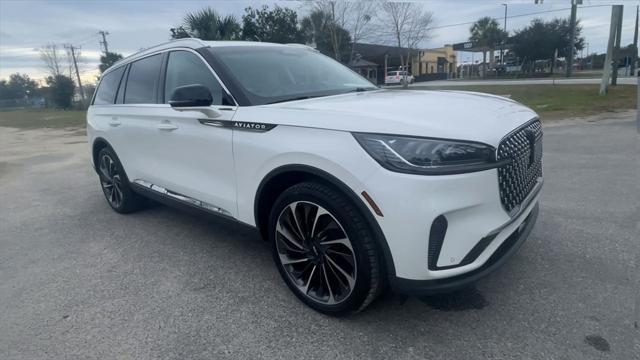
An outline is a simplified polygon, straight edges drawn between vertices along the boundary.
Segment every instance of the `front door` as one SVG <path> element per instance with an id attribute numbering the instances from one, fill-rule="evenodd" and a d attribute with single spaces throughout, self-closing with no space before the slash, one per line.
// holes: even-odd
<path id="1" fill-rule="evenodd" d="M 152 133 L 150 149 L 156 162 L 148 181 L 165 189 L 175 196 L 184 196 L 186 201 L 198 200 L 197 204 L 233 217 L 237 216 L 236 195 L 236 185 L 232 147 L 232 128 L 212 126 L 206 120 L 232 120 L 235 114 L 236 106 L 223 89 L 210 67 L 199 54 L 186 50 L 170 51 L 167 59 L 165 76 L 162 88 L 164 104 L 160 105 L 158 116 L 153 117 L 154 127 L 148 130 Z M 206 115 L 197 111 L 180 112 L 172 109 L 168 103 L 176 87 L 195 84 L 207 86 L 213 95 L 213 107 L 223 115 L 212 119 L 208 119 Z"/>

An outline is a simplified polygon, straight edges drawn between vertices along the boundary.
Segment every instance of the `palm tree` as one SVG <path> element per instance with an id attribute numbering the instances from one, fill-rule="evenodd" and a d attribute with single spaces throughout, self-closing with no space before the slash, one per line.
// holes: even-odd
<path id="1" fill-rule="evenodd" d="M 483 63 L 486 63 L 486 51 L 490 49 L 491 55 L 491 61 L 493 61 L 493 52 L 496 46 L 502 42 L 507 37 L 507 33 L 502 29 L 501 30 L 498 23 L 494 18 L 488 17 L 482 17 L 473 24 L 470 29 L 471 35 L 469 39 L 475 46 L 479 46 L 483 48 Z"/>
<path id="2" fill-rule="evenodd" d="M 184 17 L 182 26 L 172 29 L 172 38 L 195 37 L 205 40 L 235 40 L 240 38 L 241 30 L 241 25 L 234 16 L 228 16 L 222 17 L 213 9 L 208 7 L 193 13 L 189 13 Z"/>

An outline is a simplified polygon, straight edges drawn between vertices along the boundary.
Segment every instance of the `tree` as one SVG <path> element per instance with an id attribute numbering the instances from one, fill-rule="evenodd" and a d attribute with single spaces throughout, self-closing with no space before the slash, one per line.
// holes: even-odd
<path id="1" fill-rule="evenodd" d="M 48 72 L 50 76 L 54 77 L 62 74 L 65 68 L 68 64 L 57 44 L 49 44 L 42 46 L 39 50 L 41 60 L 45 63 L 45 67 Z"/>
<path id="2" fill-rule="evenodd" d="M 268 6 L 264 5 L 261 9 L 254 9 L 248 6 L 245 10 L 246 14 L 242 16 L 242 39 L 245 40 L 270 42 L 281 43 L 299 43 L 303 41 L 303 37 L 298 25 L 297 13 L 289 8 L 282 8 L 276 5 L 273 10 L 269 10 Z"/>
<path id="3" fill-rule="evenodd" d="M 112 52 L 108 52 L 100 56 L 100 63 L 99 68 L 101 73 L 102 73 L 110 67 L 116 62 L 122 59 L 123 57 L 121 54 Z"/>
<path id="4" fill-rule="evenodd" d="M 222 17 L 213 9 L 208 7 L 193 13 L 189 13 L 183 18 L 183 25 L 170 29 L 172 33 L 171 37 L 175 39 L 189 37 L 195 37 L 204 40 L 235 40 L 240 39 L 241 31 L 241 27 L 234 16 L 228 16 Z"/>
<path id="5" fill-rule="evenodd" d="M 351 40 L 350 36 L 347 30 L 339 26 L 334 24 L 331 15 L 321 10 L 315 9 L 309 15 L 302 19 L 301 24 L 301 29 L 306 43 L 314 44 L 317 50 L 326 55 L 334 58 L 339 61 L 343 61 L 344 54 L 348 54 L 349 50 L 349 44 Z"/>
<path id="6" fill-rule="evenodd" d="M 4 100 L 11 99 L 23 99 L 30 96 L 36 95 L 39 91 L 37 82 L 31 79 L 28 75 L 24 74 L 15 73 L 10 75 L 9 81 L 3 80 L 0 81 L 0 99 Z"/>
<path id="7" fill-rule="evenodd" d="M 355 55 L 354 53 L 356 44 L 365 39 L 370 32 L 376 13 L 376 7 L 379 2 L 373 1 L 359 1 L 355 2 L 344 2 L 344 4 L 349 4 L 350 8 L 348 12 L 347 22 L 343 27 L 348 30 L 352 38 L 351 45 L 351 50 L 349 58 L 350 61 L 354 60 Z"/>
<path id="8" fill-rule="evenodd" d="M 355 1 L 315 0 L 311 2 L 313 10 L 320 11 L 326 15 L 331 22 L 326 24 L 326 29 L 330 34 L 331 47 L 334 53 L 333 57 L 336 57 L 337 52 L 341 58 L 343 55 L 343 50 L 345 46 L 343 32 L 346 31 L 350 37 L 346 44 L 350 44 L 350 49 L 348 57 L 349 61 L 353 60 L 355 47 L 357 43 L 361 41 L 371 33 L 371 27 L 379 1 L 377 0 Z"/>
<path id="9" fill-rule="evenodd" d="M 432 12 L 425 10 L 421 3 L 403 3 L 386 1 L 382 3 L 381 10 L 380 25 L 383 30 L 383 35 L 398 47 L 407 49 L 407 54 L 405 58 L 401 53 L 401 63 L 405 70 L 405 78 L 403 82 L 403 87 L 407 87 L 408 83 L 407 79 L 409 60 L 414 50 L 425 41 L 430 38 L 429 28 L 433 22 L 433 16 Z"/>
<path id="10" fill-rule="evenodd" d="M 51 76 L 47 77 L 46 82 L 49 86 L 48 92 L 48 96 L 55 106 L 60 108 L 67 109 L 71 107 L 75 88 L 75 85 L 73 81 L 69 76 L 61 75 Z"/>
<path id="11" fill-rule="evenodd" d="M 97 88 L 95 83 L 90 83 L 85 85 L 84 86 L 84 90 L 87 97 L 87 101 L 86 104 L 83 105 L 88 106 L 90 101 L 92 98 Z"/>
<path id="12" fill-rule="evenodd" d="M 557 18 L 546 22 L 541 19 L 534 19 L 529 26 L 516 32 L 512 39 L 514 53 L 521 59 L 531 61 L 553 59 L 557 49 L 558 53 L 558 57 L 567 57 L 571 41 L 570 24 L 568 19 L 561 19 Z M 576 51 L 583 49 L 585 40 L 581 36 L 582 28 L 578 21 L 576 25 L 574 47 Z M 551 73 L 554 71 L 554 66 L 552 61 Z"/>
<path id="13" fill-rule="evenodd" d="M 471 34 L 469 40 L 475 45 L 483 48 L 483 63 L 486 64 L 486 51 L 490 50 L 490 62 L 493 63 L 494 55 L 494 49 L 506 39 L 507 34 L 502 28 L 501 30 L 498 23 L 494 18 L 488 17 L 482 17 L 473 24 L 470 29 Z"/>

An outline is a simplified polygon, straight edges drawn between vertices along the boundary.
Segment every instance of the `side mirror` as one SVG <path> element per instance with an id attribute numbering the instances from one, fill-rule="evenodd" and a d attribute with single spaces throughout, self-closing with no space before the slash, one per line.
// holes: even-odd
<path id="1" fill-rule="evenodd" d="M 216 118 L 222 115 L 220 112 L 215 109 L 211 108 L 213 101 L 212 95 L 209 89 L 205 86 L 198 84 L 194 84 L 177 87 L 171 96 L 169 103 L 172 108 L 177 111 L 198 111 L 210 118 Z"/>
<path id="2" fill-rule="evenodd" d="M 207 87 L 199 84 L 194 84 L 178 87 L 176 88 L 171 96 L 169 103 L 173 108 L 196 107 L 210 106 L 213 102 L 212 94 Z"/>

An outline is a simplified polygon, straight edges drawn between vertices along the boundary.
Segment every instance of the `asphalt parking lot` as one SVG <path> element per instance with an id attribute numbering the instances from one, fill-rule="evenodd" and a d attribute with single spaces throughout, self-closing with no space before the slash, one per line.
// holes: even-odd
<path id="1" fill-rule="evenodd" d="M 639 294 L 640 242 L 639 238 L 640 152 L 632 112 L 603 117 L 616 118 L 592 122 L 576 121 L 545 127 L 545 180 L 538 223 L 518 254 L 497 272 L 470 288 L 453 294 L 419 299 L 389 294 L 375 302 L 367 311 L 348 319 L 333 319 L 314 312 L 298 301 L 285 286 L 272 263 L 268 248 L 254 233 L 243 228 L 161 206 L 123 217 L 110 210 L 101 193 L 96 176 L 89 167 L 88 149 L 81 131 L 0 129 L 0 358 L 7 359 L 228 359 L 270 358 L 279 359 L 580 359 L 640 359 L 639 316 L 634 306 Z"/>

